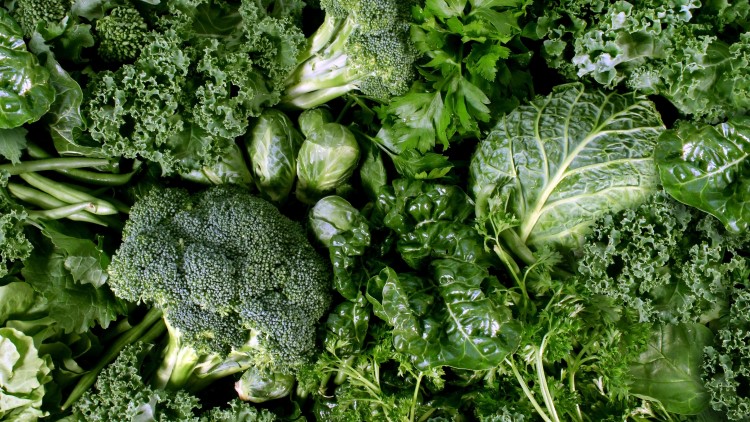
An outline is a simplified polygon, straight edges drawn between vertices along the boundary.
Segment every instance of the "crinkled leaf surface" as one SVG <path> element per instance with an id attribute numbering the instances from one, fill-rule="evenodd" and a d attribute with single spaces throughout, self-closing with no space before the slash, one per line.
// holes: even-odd
<path id="1" fill-rule="evenodd" d="M 484 294 L 482 284 L 489 276 L 486 268 L 476 264 L 453 259 L 439 259 L 432 262 L 432 280 L 407 273 L 398 274 L 391 268 L 384 269 L 370 284 L 382 285 L 381 303 L 373 303 L 375 313 L 393 327 L 393 346 L 400 352 L 409 354 L 415 366 L 423 370 L 439 366 L 448 366 L 472 370 L 490 369 L 498 365 L 519 345 L 521 326 L 511 319 L 510 311 Z M 371 301 L 379 296 L 369 295 Z"/>
<path id="2" fill-rule="evenodd" d="M 477 213 L 480 217 L 488 213 L 490 199 L 499 200 L 507 217 L 516 217 L 521 223 L 516 232 L 525 244 L 535 246 L 552 245 L 570 248 L 578 246 L 594 220 L 605 212 L 618 210 L 638 204 L 655 191 L 658 179 L 652 153 L 658 136 L 665 129 L 653 104 L 643 96 L 633 94 L 625 95 L 595 91 L 587 92 L 580 83 L 557 86 L 549 96 L 538 98 L 529 105 L 521 106 L 501 119 L 486 139 L 480 143 L 470 165 L 470 185 L 477 202 Z"/>
<path id="3" fill-rule="evenodd" d="M 34 122 L 40 119 L 49 109 L 55 97 L 55 91 L 48 83 L 50 76 L 48 71 L 40 65 L 35 55 L 28 51 L 24 42 L 22 30 L 6 10 L 0 8 L 0 61 L 4 70 L 0 73 L 0 128 L 15 128 L 29 122 Z"/>
<path id="4" fill-rule="evenodd" d="M 664 133 L 660 136 L 655 156 L 664 189 L 678 201 L 707 212 L 719 219 L 731 232 L 746 232 L 750 223 L 750 149 L 750 120 L 745 119 L 732 121 L 714 126 L 684 123 L 676 129 Z"/>

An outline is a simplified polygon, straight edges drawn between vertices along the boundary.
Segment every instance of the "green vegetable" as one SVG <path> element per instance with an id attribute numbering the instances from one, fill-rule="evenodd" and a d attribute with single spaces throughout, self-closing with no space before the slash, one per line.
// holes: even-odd
<path id="1" fill-rule="evenodd" d="M 24 42 L 22 30 L 6 10 L 0 8 L 0 60 L 1 66 L 9 71 L 3 71 L 0 77 L 0 130 L 18 127 L 28 122 L 34 122 L 40 119 L 49 109 L 55 97 L 55 90 L 49 83 L 50 75 L 48 70 L 40 65 L 36 56 L 28 51 Z"/>
<path id="2" fill-rule="evenodd" d="M 300 52 L 296 69 L 286 78 L 283 103 L 302 109 L 313 108 L 352 91 L 360 91 L 365 95 L 382 100 L 405 93 L 415 75 L 413 65 L 416 54 L 409 38 L 409 15 L 410 1 L 382 0 L 322 0 L 321 7 L 325 13 L 324 21 L 313 34 L 308 37 L 306 48 Z"/>
<path id="3" fill-rule="evenodd" d="M 89 133 L 105 155 L 117 157 L 142 158 L 157 163 L 165 175 L 177 172 L 189 172 L 205 166 L 211 167 L 233 147 L 235 138 L 247 132 L 249 118 L 259 116 L 263 109 L 279 102 L 284 78 L 295 64 L 294 60 L 303 40 L 302 32 L 289 17 L 297 11 L 292 3 L 272 15 L 262 6 L 252 1 L 231 4 L 222 0 L 206 0 L 182 4 L 169 2 L 159 22 L 161 30 L 149 32 L 136 60 L 113 71 L 98 72 L 89 84 L 84 114 L 89 123 Z"/>
<path id="4" fill-rule="evenodd" d="M 535 261 L 526 247 L 539 248 L 546 245 L 568 249 L 580 246 L 594 220 L 605 213 L 634 206 L 642 202 L 655 191 L 658 179 L 653 153 L 657 137 L 665 129 L 653 104 L 644 97 L 634 94 L 623 95 L 598 91 L 587 92 L 581 84 L 556 86 L 551 95 L 518 108 L 501 119 L 487 138 L 481 142 L 472 159 L 470 170 L 470 186 L 476 202 L 476 212 L 479 217 L 491 215 L 517 226 L 498 233 L 507 243 L 505 247 L 528 263 Z"/>
<path id="5" fill-rule="evenodd" d="M 420 56 L 417 67 L 423 78 L 412 85 L 410 90 L 379 109 L 378 114 L 384 122 L 382 129 L 397 147 L 394 152 L 416 149 L 423 153 L 432 149 L 439 143 L 444 148 L 463 139 L 477 137 L 503 114 L 510 111 L 533 95 L 533 87 L 526 69 L 531 53 L 516 39 L 521 31 L 520 20 L 531 1 L 521 0 L 499 1 L 441 0 L 422 2 L 412 10 L 411 38 Z"/>
<path id="6" fill-rule="evenodd" d="M 23 30 L 23 33 L 26 38 L 30 38 L 40 25 L 43 27 L 50 25 L 59 25 L 68 12 L 72 4 L 72 0 L 17 0 L 12 11 L 12 16 L 18 23 Z"/>
<path id="7" fill-rule="evenodd" d="M 333 265 L 334 281 L 334 288 L 347 299 L 353 300 L 357 295 L 358 287 L 354 283 L 352 274 L 356 264 L 356 258 L 364 255 L 366 248 L 370 245 L 371 236 L 367 221 L 349 202 L 338 196 L 327 196 L 318 201 L 311 210 L 309 216 L 309 224 L 315 236 L 329 251 L 330 260 Z"/>
<path id="8" fill-rule="evenodd" d="M 747 83 L 750 37 L 744 33 L 750 10 L 744 2 L 711 2 L 642 0 L 610 2 L 600 1 L 559 0 L 552 2 L 538 2 L 533 13 L 538 19 L 528 25 L 524 32 L 527 36 L 543 40 L 542 53 L 550 67 L 557 69 L 570 80 L 590 78 L 600 85 L 611 88 L 621 85 L 649 94 L 658 94 L 670 100 L 682 114 L 693 115 L 696 119 L 716 122 L 745 112 L 750 106 Z"/>
<path id="9" fill-rule="evenodd" d="M 202 408 L 199 399 L 185 391 L 167 391 L 149 386 L 143 373 L 147 371 L 146 360 L 151 347 L 141 342 L 124 348 L 115 361 L 104 369 L 97 379 L 95 386 L 84 395 L 73 407 L 75 421 L 85 422 L 90 421 L 110 420 L 113 415 L 128 420 L 183 422 L 204 422 L 259 421 L 270 422 L 276 419 L 268 410 L 258 410 L 249 405 L 232 401 L 227 409 L 218 408 L 203 412 L 200 416 L 195 416 L 196 410 Z"/>
<path id="10" fill-rule="evenodd" d="M 0 331 L 0 387 L 3 392 L 0 402 L 0 420 L 9 421 L 34 421 L 46 415 L 41 409 L 45 391 L 45 384 L 52 380 L 50 374 L 53 368 L 52 363 L 47 359 L 40 357 L 32 338 L 15 329 L 3 327 Z"/>
<path id="11" fill-rule="evenodd" d="M 747 208 L 746 202 L 750 192 L 750 186 L 746 182 L 750 161 L 746 160 L 750 152 L 750 122 L 744 119 L 738 119 L 715 126 L 698 125 L 685 122 L 676 129 L 665 132 L 660 136 L 655 153 L 655 158 L 664 188 L 669 194 L 681 202 L 709 213 L 720 220 L 732 232 L 745 232 L 750 224 L 750 212 Z"/>
<path id="12" fill-rule="evenodd" d="M 300 147 L 297 159 L 297 175 L 298 179 L 295 194 L 297 199 L 305 203 L 312 204 L 325 195 L 331 193 L 344 184 L 352 175 L 358 163 L 360 148 L 354 135 L 346 126 L 336 123 L 321 122 L 316 126 L 311 126 L 307 131 L 306 138 Z M 305 112 L 300 116 L 304 119 Z"/>
<path id="13" fill-rule="evenodd" d="M 667 324 L 714 321 L 721 316 L 729 304 L 733 285 L 744 280 L 750 264 L 740 253 L 744 248 L 744 240 L 725 232 L 713 218 L 680 204 L 661 192 L 640 206 L 603 217 L 594 227 L 578 261 L 579 282 L 584 283 L 591 292 L 611 298 L 614 302 L 625 306 L 635 313 L 637 320 Z"/>
<path id="14" fill-rule="evenodd" d="M 253 128 L 246 136 L 246 147 L 256 185 L 261 194 L 273 201 L 278 202 L 286 200 L 294 185 L 297 172 L 297 155 L 304 139 L 295 128 L 291 120 L 281 111 L 270 109 L 263 112 L 259 117 Z"/>
<path id="15" fill-rule="evenodd" d="M 113 7 L 106 15 L 97 21 L 95 26 L 99 41 L 98 54 L 104 61 L 119 63 L 129 62 L 135 59 L 146 44 L 148 29 L 147 25 L 137 9 L 130 5 L 122 5 Z"/>
<path id="16" fill-rule="evenodd" d="M 219 366 L 235 350 L 244 363 L 228 369 L 235 373 L 250 365 L 270 366 L 280 371 L 292 371 L 307 359 L 314 349 L 316 325 L 327 309 L 330 302 L 328 266 L 307 241 L 301 226 L 285 217 L 272 205 L 237 186 L 219 185 L 191 195 L 184 189 L 155 189 L 134 204 L 123 232 L 123 241 L 109 265 L 109 285 L 118 297 L 135 302 L 143 302 L 163 310 L 170 333 L 170 342 L 156 384 L 178 388 L 189 383 L 194 370 L 205 375 L 204 382 L 226 374 Z M 214 365 L 219 365 L 218 372 L 211 374 Z"/>
<path id="17" fill-rule="evenodd" d="M 663 325 L 656 328 L 646 351 L 639 356 L 637 361 L 630 366 L 633 382 L 629 393 L 658 401 L 667 411 L 682 415 L 696 415 L 708 408 L 709 395 L 702 381 L 702 364 L 703 350 L 712 343 L 713 333 L 704 325 L 694 323 L 675 325 Z"/>
<path id="18" fill-rule="evenodd" d="M 293 375 L 286 373 L 271 372 L 265 369 L 255 367 L 249 369 L 243 373 L 242 377 L 235 383 L 235 388 L 241 400 L 248 401 L 255 403 L 260 403 L 285 397 L 289 395 L 294 385 L 295 379 Z"/>

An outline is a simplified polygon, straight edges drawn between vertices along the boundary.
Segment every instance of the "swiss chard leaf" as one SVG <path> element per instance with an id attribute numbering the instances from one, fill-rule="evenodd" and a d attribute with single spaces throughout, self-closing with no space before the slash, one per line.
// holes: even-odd
<path id="1" fill-rule="evenodd" d="M 660 116 L 652 103 L 639 94 L 622 95 L 597 91 L 588 92 L 579 84 L 557 86 L 549 97 L 539 98 L 503 117 L 486 139 L 479 146 L 470 164 L 470 185 L 477 203 L 477 214 L 481 218 L 490 213 L 490 202 L 503 205 L 492 211 L 510 218 L 517 218 L 521 223 L 513 232 L 522 244 L 538 247 L 548 245 L 570 249 L 579 245 L 595 219 L 605 213 L 636 205 L 656 191 L 658 179 L 652 152 L 658 136 L 664 129 Z"/>
<path id="2" fill-rule="evenodd" d="M 737 120 L 713 126 L 684 123 L 676 129 L 663 133 L 660 137 L 655 153 L 655 158 L 664 189 L 678 201 L 702 210 L 718 218 L 732 232 L 746 232 L 750 224 L 750 149 L 750 119 Z"/>

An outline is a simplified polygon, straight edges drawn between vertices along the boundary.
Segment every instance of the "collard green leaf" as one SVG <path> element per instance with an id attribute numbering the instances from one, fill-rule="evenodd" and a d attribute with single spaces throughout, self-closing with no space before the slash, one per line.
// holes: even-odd
<path id="1" fill-rule="evenodd" d="M 710 329 L 700 323 L 669 325 L 656 326 L 647 349 L 631 367 L 630 371 L 633 378 L 631 393 L 639 396 L 658 401 L 670 412 L 685 415 L 696 415 L 708 407 L 709 395 L 704 386 L 701 377 L 704 348 L 712 344 L 713 334 Z"/>
<path id="2" fill-rule="evenodd" d="M 679 201 L 702 210 L 718 218 L 732 232 L 746 232 L 750 224 L 750 135 L 750 119 L 737 119 L 732 121 L 714 126 L 686 123 L 661 135 L 655 153 L 655 158 L 664 189 L 673 197 Z"/>
<path id="3" fill-rule="evenodd" d="M 422 370 L 439 366 L 446 366 L 474 370 L 490 369 L 498 365 L 518 346 L 520 339 L 520 325 L 511 319 L 510 312 L 506 307 L 496 303 L 482 291 L 482 285 L 489 276 L 487 269 L 479 265 L 452 259 L 438 259 L 431 263 L 432 280 L 412 274 L 399 274 L 390 268 L 383 269 L 378 277 L 383 286 L 380 296 L 382 302 L 374 304 L 375 309 L 383 314 L 387 323 L 393 327 L 393 346 L 398 351 L 410 355 L 414 365 Z M 370 295 L 369 300 L 379 296 Z"/>
<path id="4" fill-rule="evenodd" d="M 655 191 L 658 179 L 652 152 L 658 136 L 665 129 L 653 104 L 643 96 L 633 94 L 623 95 L 598 91 L 587 92 L 581 83 L 557 86 L 549 96 L 537 99 L 528 105 L 519 107 L 501 119 L 486 139 L 480 143 L 470 165 L 470 185 L 477 204 L 477 213 L 480 218 L 488 214 L 491 200 L 504 205 L 497 211 L 522 222 L 515 232 L 521 242 L 536 247 L 547 245 L 571 248 L 578 246 L 596 218 L 607 212 L 633 206 L 641 202 Z"/>
<path id="5" fill-rule="evenodd" d="M 0 66 L 4 69 L 0 74 L 0 129 L 6 129 L 18 127 L 25 123 L 37 121 L 48 111 L 55 97 L 55 91 L 49 83 L 49 71 L 40 65 L 35 55 L 28 51 L 23 39 L 23 33 L 20 27 L 5 9 L 0 9 Z"/>

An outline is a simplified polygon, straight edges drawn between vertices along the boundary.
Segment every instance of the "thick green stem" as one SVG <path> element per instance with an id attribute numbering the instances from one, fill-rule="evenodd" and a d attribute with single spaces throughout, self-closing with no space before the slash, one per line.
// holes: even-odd
<path id="1" fill-rule="evenodd" d="M 0 165 L 0 172 L 6 171 L 11 175 L 17 175 L 25 173 L 50 170 L 55 170 L 81 168 L 91 167 L 106 166 L 111 164 L 108 159 L 88 158 L 51 158 L 39 160 L 29 161 L 16 164 L 6 164 Z"/>
<path id="2" fill-rule="evenodd" d="M 145 338 L 152 339 L 158 336 L 157 333 L 162 333 L 166 327 L 163 323 L 163 312 L 157 308 L 151 308 L 146 314 L 140 323 L 124 334 L 115 341 L 100 359 L 95 367 L 90 370 L 80 378 L 70 395 L 61 407 L 62 410 L 66 410 L 82 396 L 95 382 L 99 374 L 103 368 L 114 360 L 126 346 Z"/>
<path id="3" fill-rule="evenodd" d="M 506 359 L 506 363 L 510 364 L 511 369 L 524 393 L 531 403 L 534 408 L 540 416 L 545 422 L 553 422 L 536 400 L 523 377 L 520 373 L 516 367 L 512 358 L 513 357 Z"/>

